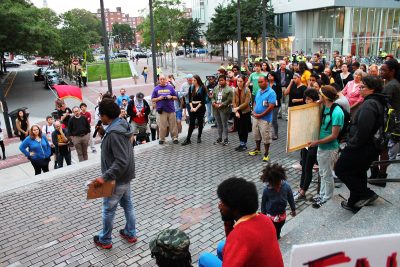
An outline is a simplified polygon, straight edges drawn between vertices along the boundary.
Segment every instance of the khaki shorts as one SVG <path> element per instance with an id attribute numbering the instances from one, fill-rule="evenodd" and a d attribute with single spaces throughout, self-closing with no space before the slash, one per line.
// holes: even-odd
<path id="1" fill-rule="evenodd" d="M 272 142 L 271 135 L 271 123 L 267 121 L 260 119 L 253 119 L 253 125 L 252 130 L 254 135 L 254 139 L 257 141 L 261 141 L 261 139 L 264 143 L 265 144 L 269 144 Z"/>

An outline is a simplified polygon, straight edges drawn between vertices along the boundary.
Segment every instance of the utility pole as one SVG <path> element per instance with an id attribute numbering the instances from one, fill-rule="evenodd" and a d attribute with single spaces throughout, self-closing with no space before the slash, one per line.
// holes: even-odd
<path id="1" fill-rule="evenodd" d="M 266 5 L 268 1 L 269 0 L 262 0 L 262 60 L 265 61 L 266 59 L 266 10 L 267 6 Z"/>
<path id="2" fill-rule="evenodd" d="M 241 40 L 241 29 L 240 12 L 240 8 L 241 10 L 240 4 L 240 0 L 237 0 L 237 47 L 238 61 L 237 59 L 239 70 L 241 69 L 241 50 L 240 46 Z M 233 58 L 233 53 L 232 56 Z"/>
<path id="3" fill-rule="evenodd" d="M 112 88 L 111 77 L 110 68 L 109 57 L 108 38 L 106 30 L 106 24 L 104 10 L 104 5 L 103 0 L 100 0 L 101 10 L 102 28 L 102 32 L 104 43 L 106 70 L 107 80 L 108 88 L 108 92 L 112 95 L 113 93 Z"/>
<path id="4" fill-rule="evenodd" d="M 156 55 L 156 44 L 155 39 L 154 24 L 153 5 L 153 4 L 152 0 L 149 0 L 150 19 L 151 35 L 151 45 L 152 53 L 153 71 L 153 76 L 154 86 L 158 85 L 157 84 L 157 74 Z"/>

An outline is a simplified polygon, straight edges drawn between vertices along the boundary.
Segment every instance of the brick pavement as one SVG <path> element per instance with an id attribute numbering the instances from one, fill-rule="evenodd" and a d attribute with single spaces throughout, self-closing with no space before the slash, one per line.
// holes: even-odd
<path id="1" fill-rule="evenodd" d="M 112 250 L 101 250 L 94 246 L 91 237 L 101 229 L 101 200 L 89 201 L 85 200 L 84 183 L 100 174 L 100 166 L 89 167 L 62 177 L 55 177 L 49 180 L 39 182 L 30 186 L 1 194 L 0 209 L 0 266 L 156 266 L 150 255 L 148 243 L 161 229 L 179 227 L 190 235 L 193 261 L 197 262 L 199 253 L 206 251 L 214 251 L 218 242 L 225 237 L 217 205 L 216 187 L 222 180 L 235 175 L 255 182 L 261 196 L 263 185 L 259 179 L 259 174 L 264 164 L 259 157 L 251 157 L 244 153 L 238 153 L 232 149 L 238 145 L 237 133 L 230 134 L 231 144 L 226 147 L 211 145 L 216 136 L 216 130 L 207 130 L 203 136 L 203 143 L 199 145 L 195 144 L 186 147 L 170 144 L 148 148 L 136 154 L 136 179 L 132 182 L 139 241 L 134 245 L 129 244 L 118 236 L 118 230 L 124 227 L 124 217 L 121 207 L 117 210 L 114 226 Z M 298 153 L 288 154 L 284 153 L 285 145 L 284 121 L 280 120 L 282 137 L 271 145 L 271 160 L 282 164 L 288 168 L 288 177 L 293 188 L 297 188 L 300 172 L 289 167 L 298 161 Z M 307 203 L 303 203 L 298 212 L 306 208 Z M 310 192 L 315 191 L 315 184 L 311 184 Z M 248 144 L 253 145 L 253 140 L 251 136 Z"/>

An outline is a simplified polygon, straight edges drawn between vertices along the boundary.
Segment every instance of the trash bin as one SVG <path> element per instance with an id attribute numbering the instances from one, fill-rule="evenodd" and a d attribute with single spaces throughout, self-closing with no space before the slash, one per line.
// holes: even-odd
<path id="1" fill-rule="evenodd" d="M 15 136 L 18 136 L 18 132 L 16 126 L 16 120 L 18 116 L 18 111 L 20 110 L 24 110 L 28 118 L 29 118 L 29 112 L 27 107 L 21 107 L 21 108 L 14 110 L 10 112 L 9 113 L 9 117 L 10 117 L 13 128 L 13 132 Z"/>

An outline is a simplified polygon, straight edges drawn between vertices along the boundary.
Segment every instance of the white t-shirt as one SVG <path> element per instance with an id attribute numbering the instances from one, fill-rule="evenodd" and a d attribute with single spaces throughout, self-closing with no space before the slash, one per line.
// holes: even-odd
<path id="1" fill-rule="evenodd" d="M 55 129 L 54 125 L 49 126 L 48 124 L 47 124 L 42 127 L 42 133 L 45 134 L 50 144 L 52 144 L 52 132 L 56 130 Z"/>

